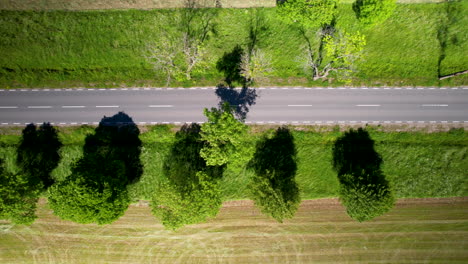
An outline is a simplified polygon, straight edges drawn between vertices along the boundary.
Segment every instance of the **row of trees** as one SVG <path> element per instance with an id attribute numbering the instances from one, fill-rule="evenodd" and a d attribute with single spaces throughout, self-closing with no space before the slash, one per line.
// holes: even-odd
<path id="1" fill-rule="evenodd" d="M 350 81 L 357 62 L 362 59 L 363 48 L 366 44 L 365 37 L 359 32 L 348 32 L 336 26 L 338 0 L 283 0 L 278 2 L 277 14 L 279 19 L 301 33 L 305 41 L 302 55 L 297 58 L 298 63 L 302 65 L 307 73 L 310 73 L 313 80 L 330 80 L 331 76 L 342 81 Z M 185 7 L 178 10 L 171 23 L 169 31 L 159 37 L 158 41 L 148 45 L 145 55 L 149 63 L 153 65 L 156 71 L 165 73 L 167 86 L 174 79 L 180 81 L 191 80 L 193 73 L 202 72 L 208 68 L 212 59 L 207 51 L 207 43 L 210 38 L 216 37 L 218 31 L 216 21 L 219 14 L 219 8 L 208 8 L 212 4 L 205 0 L 186 0 Z M 248 11 L 250 15 L 250 20 L 248 24 L 248 39 L 242 42 L 246 43 L 245 47 L 238 45 L 230 52 L 225 53 L 217 62 L 216 66 L 219 71 L 225 74 L 225 81 L 230 86 L 237 82 L 244 86 L 252 85 L 256 81 L 264 79 L 275 70 L 272 65 L 272 57 L 266 52 L 259 48 L 262 37 L 269 30 L 263 10 L 254 9 Z M 385 21 L 393 12 L 396 6 L 396 0 L 356 0 L 353 5 L 356 16 L 364 27 L 371 27 Z"/>
<path id="2" fill-rule="evenodd" d="M 291 131 L 284 126 L 267 133 L 253 146 L 246 143 L 248 128 L 244 123 L 236 119 L 233 110 L 227 102 L 219 108 L 204 109 L 209 122 L 202 124 L 185 124 L 176 134 L 174 143 L 163 165 L 163 177 L 155 190 L 151 202 L 152 212 L 168 229 L 176 229 L 188 224 L 199 223 L 217 215 L 222 203 L 219 182 L 227 165 L 246 166 L 255 173 L 249 184 L 249 197 L 262 212 L 280 222 L 293 217 L 300 204 L 300 190 L 295 179 L 297 167 L 296 149 Z M 23 137 L 18 147 L 16 163 L 20 170 L 16 173 L 9 172 L 0 161 L 1 192 L 0 197 L 0 217 L 19 224 L 29 224 L 34 222 L 36 205 L 39 195 L 45 191 L 51 208 L 59 218 L 80 223 L 110 224 L 123 215 L 130 203 L 127 186 L 138 181 L 143 171 L 140 158 L 142 143 L 139 138 L 139 130 L 130 117 L 122 112 L 110 117 L 103 118 L 93 134 L 86 137 L 82 158 L 75 162 L 68 177 L 58 182 L 50 175 L 59 162 L 61 145 L 56 129 L 45 123 L 37 129 L 35 125 L 28 125 L 23 131 Z M 350 216 L 359 221 L 369 220 L 390 210 L 395 200 L 388 182 L 380 168 L 382 161 L 366 131 L 361 129 L 349 131 L 336 140 L 333 149 L 333 166 L 337 173 L 340 184 L 340 198 Z"/>

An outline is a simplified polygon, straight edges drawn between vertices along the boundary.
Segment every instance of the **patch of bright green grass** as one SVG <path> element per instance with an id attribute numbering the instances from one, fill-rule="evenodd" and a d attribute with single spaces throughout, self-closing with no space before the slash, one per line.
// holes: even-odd
<path id="1" fill-rule="evenodd" d="M 151 65 L 144 58 L 146 47 L 166 33 L 174 34 L 173 20 L 177 10 L 167 9 L 163 10 L 135 10 L 83 11 L 78 12 L 62 11 L 0 11 L 0 87 L 57 87 L 90 86 L 110 87 L 115 86 L 164 86 L 166 79 L 161 72 L 154 72 Z M 438 74 L 448 74 L 468 68 L 466 50 L 468 45 L 466 29 L 467 18 L 463 15 L 468 9 L 466 1 L 456 2 L 452 1 L 441 4 L 432 3 L 420 4 L 399 4 L 394 14 L 385 22 L 367 30 L 360 26 L 349 3 L 339 5 L 336 27 L 352 32 L 360 31 L 367 36 L 364 60 L 356 66 L 358 71 L 352 84 L 357 85 L 467 85 L 467 76 L 459 76 L 442 82 L 438 82 Z M 215 85 L 223 80 L 223 76 L 216 68 L 216 63 L 223 55 L 239 45 L 245 48 L 249 40 L 250 25 L 256 18 L 263 22 L 257 35 L 257 46 L 271 56 L 274 70 L 269 79 L 257 85 L 305 85 L 310 86 L 331 85 L 327 82 L 313 81 L 298 62 L 306 43 L 298 28 L 285 24 L 278 19 L 274 8 L 242 9 L 222 8 L 216 20 L 216 31 L 206 43 L 207 57 L 207 68 L 194 74 L 192 82 L 173 82 L 171 86 Z M 316 36 L 312 29 L 308 35 L 316 42 Z M 442 50 L 442 42 L 446 44 Z M 447 33 L 441 36 L 442 31 Z"/>

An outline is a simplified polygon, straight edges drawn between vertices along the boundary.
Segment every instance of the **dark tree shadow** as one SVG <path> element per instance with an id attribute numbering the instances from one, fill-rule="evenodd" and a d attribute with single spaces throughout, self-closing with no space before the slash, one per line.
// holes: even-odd
<path id="1" fill-rule="evenodd" d="M 185 0 L 184 7 L 179 9 L 180 15 L 180 29 L 186 36 L 190 41 L 195 41 L 202 43 L 209 38 L 209 34 L 212 33 L 216 35 L 217 31 L 217 25 L 215 22 L 216 16 L 217 18 L 219 12 L 219 8 L 208 8 L 208 6 L 204 6 L 199 0 Z"/>
<path id="2" fill-rule="evenodd" d="M 193 186 L 198 184 L 197 172 L 202 171 L 204 172 L 213 179 L 221 178 L 225 167 L 213 166 L 207 166 L 205 160 L 200 155 L 200 150 L 204 147 L 205 143 L 201 139 L 200 132 L 201 126 L 195 123 L 183 125 L 180 130 L 176 134 L 176 139 L 169 153 L 164 162 L 163 168 L 164 174 L 169 180 L 173 186 L 180 191 L 185 191 Z"/>
<path id="3" fill-rule="evenodd" d="M 266 137 L 257 143 L 256 150 L 252 159 L 249 164 L 249 168 L 253 169 L 255 173 L 252 183 L 253 190 L 252 194 L 255 202 L 263 212 L 270 215 L 277 220 L 281 222 L 283 218 L 291 218 L 299 206 L 300 200 L 299 189 L 296 182 L 295 177 L 297 169 L 297 154 L 293 137 L 288 128 L 282 127 L 277 130 L 271 139 Z"/>
<path id="4" fill-rule="evenodd" d="M 256 103 L 257 94 L 255 89 L 244 87 L 240 90 L 237 90 L 231 87 L 227 87 L 223 85 L 218 85 L 215 92 L 220 100 L 219 105 L 220 109 L 225 102 L 230 104 L 237 118 L 243 122 L 246 118 L 250 107 Z"/>
<path id="5" fill-rule="evenodd" d="M 251 55 L 254 49 L 259 45 L 260 41 L 267 32 L 269 30 L 268 23 L 266 23 L 265 15 L 263 9 L 254 9 L 250 12 L 252 12 L 248 26 L 248 30 L 249 34 L 247 45 L 247 51 Z"/>
<path id="6" fill-rule="evenodd" d="M 33 124 L 28 124 L 22 132 L 22 138 L 18 147 L 16 163 L 27 177 L 32 185 L 42 184 L 44 190 L 51 186 L 55 182 L 51 175 L 52 171 L 57 167 L 60 160 L 60 154 L 59 152 L 62 145 L 58 137 L 57 130 L 49 123 L 44 123 L 38 128 Z"/>
<path id="7" fill-rule="evenodd" d="M 339 179 L 342 184 L 344 184 L 342 177 L 344 175 L 352 175 L 358 178 L 367 175 L 382 174 L 378 172 L 382 163 L 382 159 L 378 153 L 374 150 L 374 141 L 370 138 L 369 133 L 360 127 L 358 130 L 349 129 L 344 135 L 337 139 L 333 147 L 333 167 L 338 174 Z M 382 180 L 377 177 L 369 177 L 367 184 L 377 184 Z"/>
<path id="8" fill-rule="evenodd" d="M 121 112 L 111 117 L 104 117 L 95 131 L 95 134 L 87 136 L 83 150 L 84 150 L 84 160 L 88 157 L 108 163 L 121 162 L 122 169 L 124 170 L 124 182 L 119 184 L 125 185 L 137 182 L 140 178 L 143 172 L 143 167 L 140 160 L 142 142 L 139 138 L 140 133 L 138 128 L 131 118 L 123 112 Z M 96 166 L 100 166 L 98 162 Z"/>
<path id="9" fill-rule="evenodd" d="M 229 85 L 227 86 L 233 87 L 233 83 L 236 82 L 241 83 L 244 87 L 245 79 L 240 75 L 241 70 L 240 68 L 241 58 L 244 52 L 240 45 L 236 45 L 231 52 L 227 52 L 217 61 L 216 66 L 217 70 L 224 73 L 225 78 L 225 82 Z"/>

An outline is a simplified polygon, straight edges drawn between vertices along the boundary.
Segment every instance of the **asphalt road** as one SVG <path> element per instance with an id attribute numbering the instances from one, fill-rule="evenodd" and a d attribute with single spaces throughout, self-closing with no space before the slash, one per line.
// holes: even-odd
<path id="1" fill-rule="evenodd" d="M 57 125 L 74 124 L 91 124 L 99 122 L 103 116 L 111 116 L 121 111 L 129 115 L 136 124 L 202 122 L 207 121 L 202 112 L 205 107 L 216 107 L 222 98 L 234 105 L 244 105 L 248 112 L 246 118 L 246 123 L 318 123 L 435 123 L 468 123 L 468 88 L 463 87 L 455 88 L 289 88 L 277 87 L 251 89 L 242 91 L 238 89 L 233 90 L 209 88 L 172 88 L 85 89 L 48 89 L 36 90 L 32 89 L 0 90 L 0 125 L 23 125 L 27 123 L 51 122 Z"/>

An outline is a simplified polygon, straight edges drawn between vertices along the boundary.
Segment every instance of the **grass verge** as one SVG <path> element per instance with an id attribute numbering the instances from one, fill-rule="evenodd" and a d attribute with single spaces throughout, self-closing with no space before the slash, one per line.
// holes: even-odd
<path id="1" fill-rule="evenodd" d="M 367 127 L 371 137 L 375 142 L 376 151 L 383 157 L 383 171 L 394 190 L 397 197 L 443 197 L 468 196 L 468 132 L 461 129 L 453 129 L 448 132 L 396 132 L 386 131 L 381 127 Z M 324 131 L 317 127 L 296 127 L 290 126 L 298 153 L 298 169 L 296 177 L 303 199 L 310 199 L 330 197 L 337 197 L 339 185 L 336 174 L 331 166 L 333 142 L 343 133 L 336 129 L 329 131 Z M 144 172 L 139 182 L 129 187 L 130 193 L 133 200 L 144 199 L 150 199 L 158 183 L 163 176 L 162 171 L 163 162 L 171 147 L 177 127 L 170 125 L 157 125 L 153 126 L 141 127 L 141 138 L 143 145 L 141 156 Z M 70 174 L 70 166 L 82 156 L 82 147 L 87 134 L 93 133 L 94 128 L 89 126 L 80 127 L 59 127 L 60 137 L 64 145 L 61 151 L 62 160 L 53 172 L 53 176 L 58 180 L 62 180 Z M 221 183 L 223 200 L 231 200 L 246 199 L 248 194 L 247 184 L 253 173 L 240 166 L 228 166 Z M 20 139 L 21 128 L 14 129 L 2 128 L 0 139 L 0 157 L 5 159 L 8 169 L 12 171 L 19 171 L 15 164 L 16 152 L 16 146 Z M 253 145 L 264 133 L 268 133 L 268 129 L 252 126 L 249 141 Z"/>
<path id="2" fill-rule="evenodd" d="M 0 11 L 0 87 L 6 88 L 21 87 L 58 87 L 95 86 L 104 87 L 127 86 L 164 86 L 166 79 L 161 72 L 154 72 L 151 66 L 144 58 L 146 47 L 160 38 L 163 33 L 175 31 L 169 25 L 178 11 L 174 9 L 158 10 L 122 10 L 69 12 L 65 11 Z M 362 28 L 358 23 L 350 3 L 339 5 L 338 27 L 352 32 L 361 30 L 367 37 L 364 60 L 357 65 L 357 73 L 351 85 L 434 86 L 467 85 L 468 76 L 462 75 L 442 81 L 438 81 L 438 76 L 466 69 L 468 42 L 466 31 L 468 1 L 451 1 L 445 3 L 399 4 L 393 16 L 384 23 L 371 29 Z M 217 34 L 212 34 L 207 42 L 206 68 L 195 73 L 191 81 L 174 81 L 171 86 L 215 85 L 223 81 L 223 76 L 216 68 L 216 63 L 224 54 L 232 51 L 236 45 L 247 47 L 252 21 L 262 21 L 256 36 L 256 46 L 273 58 L 272 63 L 274 70 L 268 79 L 256 85 L 292 85 L 315 86 L 343 85 L 337 82 L 312 81 L 297 61 L 306 42 L 297 28 L 285 24 L 278 20 L 274 8 L 242 9 L 222 8 L 215 21 Z"/>

